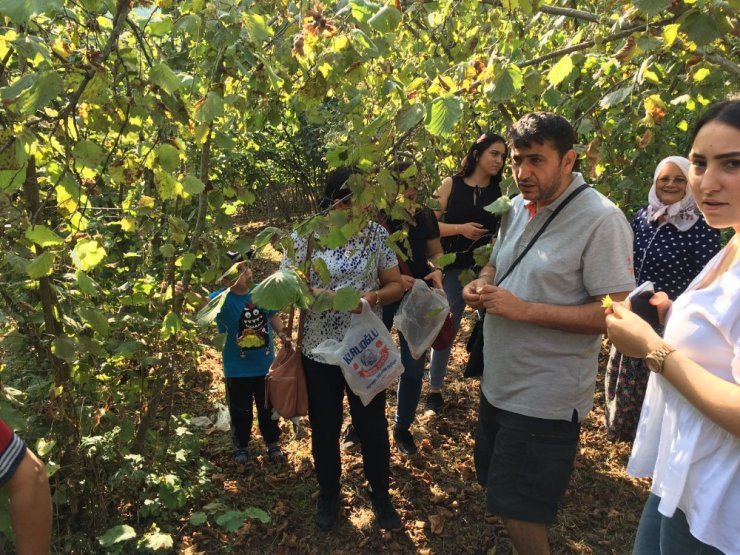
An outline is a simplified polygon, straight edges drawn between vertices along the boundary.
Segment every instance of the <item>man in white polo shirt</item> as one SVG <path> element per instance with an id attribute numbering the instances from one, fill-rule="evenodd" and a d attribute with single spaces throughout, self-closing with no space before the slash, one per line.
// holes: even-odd
<path id="1" fill-rule="evenodd" d="M 632 263 L 632 231 L 623 214 L 612 202 L 592 188 L 584 188 L 566 204 L 502 283 L 495 286 L 561 203 L 585 183 L 581 174 L 573 171 L 577 163 L 574 132 L 567 120 L 557 114 L 540 112 L 524 115 L 509 132 L 513 171 L 521 194 L 514 199 L 512 209 L 505 215 L 489 262 L 463 290 L 463 297 L 471 307 L 487 311 L 484 327 L 484 364 L 475 452 L 478 480 L 487 490 L 487 510 L 502 518 L 519 555 L 550 554 L 546 525 L 555 521 L 558 502 L 567 488 L 577 450 L 580 425 L 592 406 L 599 349 L 606 322 L 600 299 L 609 294 L 613 300 L 622 300 L 634 286 Z"/>

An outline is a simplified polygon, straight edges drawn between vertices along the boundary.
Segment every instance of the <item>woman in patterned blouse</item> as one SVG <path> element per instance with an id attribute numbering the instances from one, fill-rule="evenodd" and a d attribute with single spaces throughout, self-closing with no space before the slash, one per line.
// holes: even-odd
<path id="1" fill-rule="evenodd" d="M 343 398 L 346 391 L 353 425 L 361 441 L 364 471 L 370 486 L 369 494 L 378 525 L 385 529 L 399 529 L 402 523 L 389 497 L 390 453 L 385 392 L 378 393 L 366 407 L 350 389 L 339 366 L 322 363 L 311 351 L 325 339 L 342 340 L 350 324 L 350 313 L 332 310 L 316 311 L 308 310 L 306 314 L 304 336 L 300 345 L 307 384 L 312 441 L 312 453 L 320 491 L 314 524 L 322 531 L 335 527 L 339 516 L 341 463 L 339 441 L 343 416 Z M 393 303 L 403 296 L 404 291 L 396 255 L 386 243 L 388 232 L 377 222 L 371 221 L 340 246 L 323 248 L 312 238 L 311 269 L 307 272 L 309 283 L 315 294 L 332 295 L 342 288 L 350 287 L 359 291 L 378 316 L 382 316 L 382 306 Z M 357 171 L 350 168 L 340 168 L 329 175 L 320 208 L 345 211 L 351 207 L 352 193 L 348 185 Z M 299 237 L 294 231 L 295 260 L 283 259 L 283 266 L 301 265 L 306 261 L 307 237 Z M 329 274 L 327 283 L 316 270 L 320 266 Z"/>
<path id="2" fill-rule="evenodd" d="M 720 237 L 718 231 L 709 227 L 697 207 L 688 184 L 689 161 L 685 157 L 671 156 L 661 161 L 655 170 L 653 183 L 648 196 L 649 204 L 637 212 L 632 222 L 635 277 L 638 285 L 648 281 L 653 282 L 655 291 L 665 291 L 672 301 L 681 294 L 709 260 L 720 250 Z M 643 359 L 627 357 L 612 347 L 605 378 L 607 438 L 612 442 L 634 440 L 649 375 Z"/>

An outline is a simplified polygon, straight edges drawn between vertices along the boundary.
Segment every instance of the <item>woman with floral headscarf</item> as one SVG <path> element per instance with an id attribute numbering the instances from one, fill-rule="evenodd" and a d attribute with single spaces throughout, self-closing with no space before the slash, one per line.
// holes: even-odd
<path id="1" fill-rule="evenodd" d="M 648 205 L 637 212 L 632 222 L 635 277 L 638 285 L 648 281 L 653 282 L 655 291 L 665 291 L 672 301 L 681 294 L 709 260 L 720 250 L 720 237 L 718 231 L 709 227 L 698 209 L 688 184 L 689 160 L 679 156 L 670 156 L 659 163 L 655 171 L 653 183 L 648 195 Z M 635 434 L 648 381 L 649 372 L 642 359 L 627 357 L 612 347 L 605 378 L 607 438 L 611 441 L 634 441 Z"/>

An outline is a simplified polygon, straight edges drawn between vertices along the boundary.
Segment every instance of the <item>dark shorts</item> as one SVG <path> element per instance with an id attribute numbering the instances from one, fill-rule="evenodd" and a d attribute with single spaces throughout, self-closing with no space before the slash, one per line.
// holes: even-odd
<path id="1" fill-rule="evenodd" d="M 486 504 L 488 512 L 501 517 L 530 522 L 549 524 L 555 520 L 559 500 L 565 492 L 571 476 L 579 439 L 580 425 L 575 417 L 573 421 L 549 420 L 525 416 L 499 409 L 491 405 L 481 392 L 474 454 L 478 482 L 486 489 Z"/>

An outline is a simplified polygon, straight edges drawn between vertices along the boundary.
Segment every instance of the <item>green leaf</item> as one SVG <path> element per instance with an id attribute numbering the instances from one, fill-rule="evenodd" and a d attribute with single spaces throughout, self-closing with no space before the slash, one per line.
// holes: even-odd
<path id="1" fill-rule="evenodd" d="M 451 264 L 455 261 L 456 257 L 456 253 L 447 253 L 440 256 L 435 259 L 435 265 L 443 268 Z"/>
<path id="2" fill-rule="evenodd" d="M 416 103 L 414 104 L 406 105 L 399 110 L 396 116 L 396 124 L 401 132 L 406 132 L 410 130 L 422 121 L 424 117 L 424 106 L 420 103 Z"/>
<path id="3" fill-rule="evenodd" d="M 196 259 L 196 255 L 192 253 L 187 253 L 175 260 L 175 265 L 183 270 L 189 270 L 192 266 Z"/>
<path id="4" fill-rule="evenodd" d="M 52 100 L 64 92 L 64 84 L 62 78 L 54 71 L 46 71 L 40 73 L 35 85 L 19 96 L 18 101 L 18 105 L 22 114 L 29 115 L 33 114 L 44 107 Z"/>
<path id="5" fill-rule="evenodd" d="M 235 532 L 240 529 L 246 518 L 246 514 L 241 511 L 230 510 L 217 516 L 215 520 L 217 524 L 223 528 L 228 532 Z"/>
<path id="6" fill-rule="evenodd" d="M 429 106 L 426 116 L 425 125 L 428 131 L 434 135 L 442 135 L 449 134 L 462 115 L 463 105 L 461 100 L 455 96 L 436 97 Z"/>
<path id="7" fill-rule="evenodd" d="M 189 174 L 183 178 L 182 183 L 184 191 L 191 195 L 197 195 L 205 190 L 205 186 L 203 182 L 197 177 L 191 174 Z"/>
<path id="8" fill-rule="evenodd" d="M 82 240 L 77 242 L 70 256 L 77 269 L 87 272 L 96 267 L 106 256 L 106 252 L 104 248 L 100 246 L 96 240 Z"/>
<path id="9" fill-rule="evenodd" d="M 710 43 L 720 36 L 720 31 L 716 22 L 711 16 L 698 10 L 694 9 L 685 14 L 681 23 L 681 28 L 693 42 L 700 46 Z"/>
<path id="10" fill-rule="evenodd" d="M 169 172 L 175 172 L 179 166 L 180 160 L 179 154 L 180 154 L 179 150 L 170 144 L 165 143 L 158 146 L 155 151 L 155 159 L 157 164 L 159 164 L 162 169 Z"/>
<path id="11" fill-rule="evenodd" d="M 103 313 L 96 309 L 88 307 L 81 307 L 76 310 L 79 315 L 94 331 L 102 336 L 107 336 L 109 329 L 108 321 Z"/>
<path id="12" fill-rule="evenodd" d="M 490 260 L 490 256 L 492 252 L 493 247 L 493 243 L 487 243 L 473 250 L 473 257 L 476 265 L 482 267 L 486 265 Z M 467 280 L 469 281 L 477 276 L 474 276 Z M 461 282 L 462 280 L 462 272 L 461 274 Z"/>
<path id="13" fill-rule="evenodd" d="M 172 96 L 182 85 L 181 80 L 168 65 L 162 62 L 152 66 L 149 73 L 149 79 L 155 84 Z"/>
<path id="14" fill-rule="evenodd" d="M 229 291 L 228 287 L 218 295 L 212 298 L 196 315 L 196 323 L 200 326 L 204 327 L 210 325 L 215 319 L 220 312 Z"/>
<path id="15" fill-rule="evenodd" d="M 672 2 L 671 0 L 635 0 L 634 3 L 635 7 L 649 16 L 654 16 L 671 6 Z"/>
<path id="16" fill-rule="evenodd" d="M 363 0 L 350 0 L 349 4 L 351 11 L 353 17 L 363 23 L 368 21 L 377 11 L 379 7 L 379 4 Z"/>
<path id="17" fill-rule="evenodd" d="M 31 279 L 38 279 L 42 277 L 50 275 L 52 272 L 55 258 L 53 253 L 46 251 L 33 259 L 26 267 L 26 271 Z"/>
<path id="18" fill-rule="evenodd" d="M 163 339 L 167 340 L 181 330 L 183 326 L 183 323 L 181 319 L 176 313 L 172 312 L 168 312 L 163 321 L 160 332 Z"/>
<path id="19" fill-rule="evenodd" d="M 57 336 L 52 343 L 52 353 L 57 357 L 67 362 L 72 363 L 77 360 L 77 344 L 70 336 Z"/>
<path id="20" fill-rule="evenodd" d="M 558 60 L 557 64 L 554 64 L 548 73 L 547 78 L 552 86 L 556 86 L 559 84 L 570 74 L 574 67 L 573 61 L 571 55 L 567 55 Z"/>
<path id="21" fill-rule="evenodd" d="M 64 243 L 63 239 L 53 231 L 47 227 L 42 225 L 36 225 L 26 230 L 25 237 L 31 241 L 42 247 L 58 246 Z"/>
<path id="22" fill-rule="evenodd" d="M 265 20 L 261 15 L 253 13 L 244 13 L 242 20 L 248 35 L 251 41 L 258 44 L 262 43 L 270 37 L 272 33 Z"/>
<path id="23" fill-rule="evenodd" d="M 93 169 L 97 168 L 103 161 L 105 157 L 105 154 L 102 148 L 97 144 L 88 140 L 81 140 L 74 147 L 72 153 L 76 161 L 81 165 L 88 168 Z"/>
<path id="24" fill-rule="evenodd" d="M 136 532 L 131 526 L 125 525 L 118 525 L 109 529 L 104 535 L 99 538 L 100 545 L 104 547 L 109 547 L 115 544 L 123 542 L 131 539 L 136 538 Z"/>
<path id="25" fill-rule="evenodd" d="M 489 95 L 490 99 L 495 102 L 500 102 L 508 99 L 512 97 L 520 91 L 523 85 L 523 75 L 521 69 L 514 65 L 509 65 L 494 81 L 490 89 L 486 91 Z"/>
<path id="26" fill-rule="evenodd" d="M 348 239 L 339 227 L 332 227 L 329 231 L 328 235 L 320 238 L 320 244 L 325 247 L 330 249 L 337 248 L 346 244 Z"/>
<path id="27" fill-rule="evenodd" d="M 364 33 L 358 29 L 353 29 L 351 33 L 352 43 L 353 46 L 358 53 L 365 58 L 370 57 L 377 57 L 379 53 L 378 49 L 373 41 Z"/>
<path id="28" fill-rule="evenodd" d="M 401 21 L 401 13 L 394 6 L 384 5 L 366 22 L 372 27 L 381 33 L 385 34 L 395 30 Z"/>
<path id="29" fill-rule="evenodd" d="M 194 114 L 194 118 L 197 122 L 204 123 L 211 123 L 217 118 L 223 116 L 224 112 L 224 102 L 222 97 L 217 93 L 213 91 L 210 91 L 205 98 L 197 107 Z"/>
<path id="30" fill-rule="evenodd" d="M 256 237 L 254 243 L 255 249 L 260 249 L 269 244 L 274 240 L 272 239 L 278 238 L 282 235 L 282 231 L 276 227 L 267 227 L 259 232 Z"/>
<path id="31" fill-rule="evenodd" d="M 244 512 L 246 517 L 258 520 L 263 523 L 266 524 L 270 522 L 271 518 L 269 514 L 263 510 L 256 507 L 248 507 Z"/>
<path id="32" fill-rule="evenodd" d="M 332 303 L 334 310 L 341 311 L 349 311 L 355 309 L 360 301 L 361 296 L 357 290 L 352 287 L 343 287 L 337 290 Z"/>
<path id="33" fill-rule="evenodd" d="M 266 278 L 252 290 L 252 298 L 255 304 L 270 310 L 281 310 L 292 304 L 297 304 L 302 307 L 305 307 L 305 300 L 308 295 L 308 290 L 305 281 L 299 277 L 297 273 L 292 269 L 286 268 L 277 271 Z"/>
<path id="34" fill-rule="evenodd" d="M 628 86 L 607 94 L 601 99 L 599 104 L 603 108 L 609 108 L 615 105 L 620 103 L 629 98 L 633 91 L 633 86 Z"/>
<path id="35" fill-rule="evenodd" d="M 207 521 L 207 515 L 203 512 L 197 512 L 192 514 L 189 520 L 189 524 L 193 526 L 199 526 L 203 524 Z"/>
<path id="36" fill-rule="evenodd" d="M 55 439 L 51 439 L 39 438 L 36 443 L 36 447 L 35 451 L 38 456 L 44 458 L 52 451 L 57 442 Z"/>
<path id="37" fill-rule="evenodd" d="M 25 25 L 30 17 L 38 14 L 58 12 L 62 8 L 63 0 L 3 0 L 0 4 L 0 14 L 6 15 L 17 24 L 26 26 Z"/>
<path id="38" fill-rule="evenodd" d="M 10 170 L 0 170 L 0 192 L 9 195 L 21 188 L 25 180 L 26 174 L 26 169 L 25 166 L 19 170 L 14 169 Z"/>
<path id="39" fill-rule="evenodd" d="M 317 257 L 312 260 L 311 263 L 313 269 L 319 276 L 320 280 L 322 284 L 328 284 L 331 279 L 330 273 L 328 267 L 323 259 Z"/>
<path id="40" fill-rule="evenodd" d="M 503 195 L 496 200 L 483 208 L 485 210 L 493 214 L 500 215 L 505 213 L 509 211 L 512 206 L 512 201 L 507 195 Z"/>
<path id="41" fill-rule="evenodd" d="M 654 50 L 662 46 L 663 42 L 659 39 L 651 36 L 646 35 L 642 35 L 637 38 L 636 44 L 638 48 L 646 52 Z"/>
<path id="42" fill-rule="evenodd" d="M 191 13 L 182 16 L 176 21 L 173 27 L 173 32 L 181 31 L 188 34 L 192 37 L 197 37 L 200 32 L 200 24 L 201 22 L 199 17 Z"/>
<path id="43" fill-rule="evenodd" d="M 75 279 L 78 286 L 81 292 L 89 296 L 97 296 L 98 292 L 97 288 L 97 284 L 84 272 L 78 269 L 75 273 Z"/>
<path id="44" fill-rule="evenodd" d="M 154 551 L 161 550 L 170 550 L 173 546 L 173 538 L 169 535 L 158 531 L 145 534 L 143 541 L 140 542 L 140 545 Z"/>

